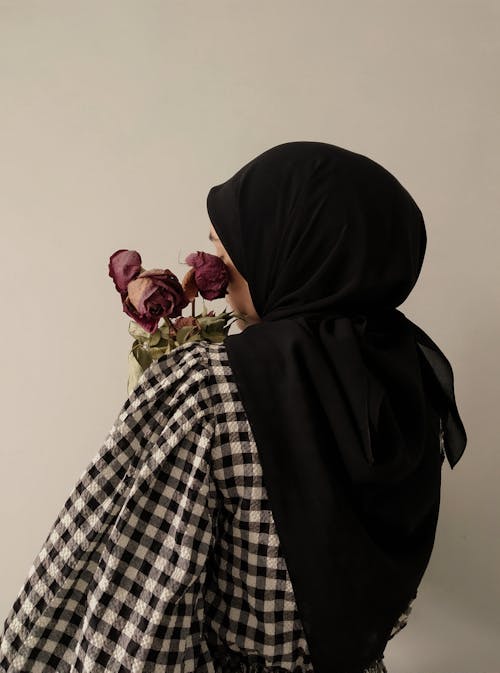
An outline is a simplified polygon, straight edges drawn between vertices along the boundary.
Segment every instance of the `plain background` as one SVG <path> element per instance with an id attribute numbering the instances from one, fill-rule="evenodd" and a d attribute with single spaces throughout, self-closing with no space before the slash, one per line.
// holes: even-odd
<path id="1" fill-rule="evenodd" d="M 500 329 L 498 199 L 500 140 L 500 4 L 495 1 L 237 1 L 184 2 L 136 0 L 24 1 L 0 2 L 0 192 L 2 272 L 0 537 L 0 615 L 6 616 L 48 531 L 79 476 L 99 448 L 126 398 L 127 355 L 132 339 L 107 267 L 110 255 L 119 248 L 139 250 L 145 268 L 169 268 L 181 278 L 186 271 L 182 258 L 194 249 L 215 252 L 208 238 L 207 192 L 265 149 L 289 140 L 318 140 L 340 145 L 373 158 L 394 173 L 419 204 L 427 224 L 427 253 L 418 283 L 401 309 L 439 344 L 454 367 L 456 399 L 468 434 L 468 449 L 454 471 L 444 463 L 441 516 L 433 555 L 407 628 L 387 646 L 388 673 L 499 673 L 500 463 L 497 430 L 500 370 L 497 346 Z M 209 307 L 222 311 L 226 302 L 217 299 Z"/>

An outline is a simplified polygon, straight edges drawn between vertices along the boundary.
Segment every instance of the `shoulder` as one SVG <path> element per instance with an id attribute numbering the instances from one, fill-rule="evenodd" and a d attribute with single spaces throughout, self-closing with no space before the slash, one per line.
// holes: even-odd
<path id="1" fill-rule="evenodd" d="M 159 375 L 164 376 L 175 374 L 177 379 L 187 376 L 192 376 L 198 379 L 209 379 L 215 375 L 230 374 L 230 368 L 225 342 L 212 342 L 204 340 L 186 342 L 169 353 L 161 357 L 151 365 L 148 378 Z"/>
<path id="2" fill-rule="evenodd" d="M 177 347 L 170 352 L 153 361 L 147 369 L 143 372 L 125 405 L 125 410 L 138 409 L 159 398 L 170 405 L 190 403 L 207 410 L 209 406 L 210 396 L 220 394 L 220 387 L 232 376 L 224 342 L 212 342 L 205 340 L 198 341 L 189 341 Z"/>
<path id="3" fill-rule="evenodd" d="M 225 342 L 212 342 L 205 340 L 199 340 L 185 343 L 175 349 L 170 353 L 158 359 L 151 367 L 157 372 L 166 375 L 175 369 L 180 377 L 181 372 L 202 375 L 207 379 L 231 377 L 232 373 Z"/>
<path id="4" fill-rule="evenodd" d="M 174 380 L 181 391 L 189 391 L 203 408 L 211 410 L 219 418 L 236 411 L 241 411 L 241 405 L 238 387 L 236 383 L 225 343 L 202 340 L 184 344 L 157 361 L 149 375 L 150 384 L 152 378 L 157 377 L 168 385 L 173 385 Z"/>

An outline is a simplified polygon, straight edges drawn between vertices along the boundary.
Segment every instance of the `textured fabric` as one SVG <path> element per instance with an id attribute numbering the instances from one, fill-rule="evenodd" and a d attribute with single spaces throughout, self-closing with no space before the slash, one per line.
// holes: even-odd
<path id="1" fill-rule="evenodd" d="M 265 150 L 208 192 L 206 206 L 212 224 L 233 265 L 246 280 L 254 309 L 243 332 L 225 337 L 226 350 L 259 453 L 265 483 L 316 673 L 359 673 L 382 653 L 395 620 L 415 596 L 431 557 L 439 515 L 442 463 L 439 448 L 440 422 L 445 428 L 445 451 L 452 469 L 461 457 L 468 439 L 455 402 L 453 369 L 440 347 L 397 308 L 409 295 L 421 272 L 427 241 L 423 214 L 406 188 L 383 166 L 366 156 L 329 143 L 300 141 L 283 143 Z M 332 632 L 338 635 L 338 644 L 333 654 L 329 646 Z M 232 304 L 240 305 L 237 289 Z"/>
<path id="2" fill-rule="evenodd" d="M 0 671 L 7 673 L 220 673 L 231 670 L 252 673 L 283 671 L 313 673 L 310 656 L 266 493 L 254 439 L 235 386 L 224 345 L 203 341 L 186 343 L 149 366 L 123 405 L 103 445 L 79 478 L 50 530 L 5 621 L 0 640 Z M 411 605 L 394 626 L 391 637 L 405 627 Z M 386 673 L 382 659 L 371 666 L 370 673 Z M 335 649 L 335 634 L 331 634 L 330 646 Z"/>

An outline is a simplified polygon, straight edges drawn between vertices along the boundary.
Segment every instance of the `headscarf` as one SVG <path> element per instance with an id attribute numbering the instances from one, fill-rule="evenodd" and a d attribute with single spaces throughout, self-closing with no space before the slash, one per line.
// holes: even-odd
<path id="1" fill-rule="evenodd" d="M 455 402 L 453 371 L 448 359 L 432 339 L 396 307 L 405 300 L 416 282 L 422 266 L 427 240 L 423 215 L 410 194 L 388 170 L 366 156 L 332 144 L 298 140 L 274 146 L 247 163 L 228 180 L 211 188 L 206 199 L 209 217 L 232 262 L 247 281 L 253 304 L 261 320 L 224 339 L 229 361 L 256 442 L 266 488 L 316 673 L 360 673 L 382 655 L 394 624 L 412 600 L 429 561 L 435 538 L 440 503 L 441 469 L 445 454 L 452 469 L 461 457 L 468 439 Z"/>

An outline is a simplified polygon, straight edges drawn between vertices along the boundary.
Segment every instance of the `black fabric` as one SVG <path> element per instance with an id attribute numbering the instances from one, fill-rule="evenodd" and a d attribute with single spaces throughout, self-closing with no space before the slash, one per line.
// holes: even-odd
<path id="1" fill-rule="evenodd" d="M 440 422 L 444 432 L 444 448 L 451 468 L 459 461 L 468 439 L 455 402 L 452 365 L 427 334 L 396 308 L 407 297 L 420 274 L 427 242 L 423 215 L 410 194 L 390 172 L 368 157 L 328 143 L 299 141 L 280 144 L 255 157 L 225 182 L 211 188 L 206 199 L 209 218 L 233 262 L 248 283 L 254 306 L 262 321 L 226 337 L 225 344 L 243 404 L 256 439 L 266 487 L 291 578 L 316 673 L 358 673 L 383 654 L 392 626 L 416 593 L 433 548 L 439 512 L 441 479 Z"/>

